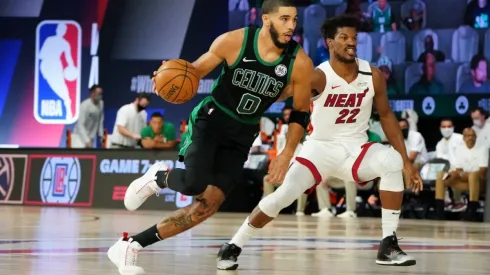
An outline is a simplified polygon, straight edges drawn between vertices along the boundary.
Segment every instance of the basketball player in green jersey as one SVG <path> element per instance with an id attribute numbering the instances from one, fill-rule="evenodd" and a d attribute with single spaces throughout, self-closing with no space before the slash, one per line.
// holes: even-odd
<path id="1" fill-rule="evenodd" d="M 212 88 L 212 96 L 206 98 L 192 111 L 189 121 L 189 133 L 179 154 L 179 159 L 184 161 L 186 169 L 174 169 L 170 172 L 163 163 L 156 163 L 141 177 L 133 181 L 127 190 L 125 197 L 125 205 L 128 210 L 136 210 L 148 197 L 157 193 L 164 188 L 169 188 L 182 194 L 196 197 L 192 204 L 174 212 L 155 225 L 134 236 L 123 235 L 108 251 L 109 258 L 118 267 L 121 274 L 140 274 L 144 270 L 136 265 L 137 254 L 140 249 L 183 232 L 204 221 L 215 213 L 240 178 L 245 160 L 247 160 L 250 148 L 259 131 L 259 121 L 264 112 L 275 102 L 286 99 L 292 92 L 294 108 L 290 116 L 286 147 L 271 163 L 267 180 L 271 182 L 282 182 L 296 148 L 303 136 L 309 121 L 309 109 L 311 90 L 311 79 L 314 69 L 311 59 L 292 38 L 296 26 L 297 12 L 292 0 L 266 0 L 262 6 L 263 28 L 259 29 L 251 27 L 231 31 L 220 36 L 215 40 L 208 51 L 192 64 L 201 79 L 223 62 L 225 67 Z"/>

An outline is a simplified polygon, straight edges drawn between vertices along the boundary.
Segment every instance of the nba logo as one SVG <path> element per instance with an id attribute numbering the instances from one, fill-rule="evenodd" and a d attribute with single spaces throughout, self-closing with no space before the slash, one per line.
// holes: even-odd
<path id="1" fill-rule="evenodd" d="M 48 124 L 70 124 L 75 123 L 79 115 L 81 80 L 81 34 L 82 30 L 79 24 L 74 21 L 60 20 L 55 21 L 49 20 L 38 23 L 36 31 L 35 69 L 34 106 L 34 117 L 39 123 Z"/>

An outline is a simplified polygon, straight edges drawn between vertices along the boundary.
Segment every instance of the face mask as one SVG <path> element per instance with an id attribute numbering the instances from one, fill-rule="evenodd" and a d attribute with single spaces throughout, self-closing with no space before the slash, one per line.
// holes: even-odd
<path id="1" fill-rule="evenodd" d="M 454 130 L 454 128 L 452 127 L 448 128 L 440 128 L 440 131 L 442 135 L 444 138 L 448 138 L 453 134 Z"/>
<path id="2" fill-rule="evenodd" d="M 474 127 L 475 126 L 481 128 L 482 127 L 482 123 L 481 120 L 473 120 Z"/>
<path id="3" fill-rule="evenodd" d="M 93 100 L 94 98 L 94 102 L 96 102 L 96 103 L 101 101 L 102 99 L 102 95 L 100 94 L 98 95 L 94 95 Z"/>
<path id="4" fill-rule="evenodd" d="M 407 128 L 405 129 L 403 129 L 401 130 L 404 138 L 406 140 L 408 137 L 409 133 L 409 129 Z"/>
<path id="5" fill-rule="evenodd" d="M 146 109 L 146 107 L 144 106 L 142 106 L 138 104 L 137 107 L 137 111 L 140 112 Z"/>

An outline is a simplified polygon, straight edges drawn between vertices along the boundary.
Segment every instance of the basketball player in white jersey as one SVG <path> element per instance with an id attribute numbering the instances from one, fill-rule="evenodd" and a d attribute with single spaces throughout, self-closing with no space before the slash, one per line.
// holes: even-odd
<path id="1" fill-rule="evenodd" d="M 376 263 L 383 265 L 414 265 L 417 261 L 400 249 L 396 235 L 404 189 L 402 169 L 408 174 L 413 182 L 413 190 L 422 189 L 422 180 L 407 156 L 403 138 L 398 122 L 389 105 L 386 89 L 386 83 L 380 70 L 371 66 L 367 61 L 356 58 L 358 19 L 345 15 L 327 19 L 322 27 L 322 32 L 328 46 L 331 59 L 316 68 L 312 86 L 314 92 L 311 124 L 313 130 L 287 173 L 282 185 L 272 194 L 262 199 L 256 208 L 247 219 L 230 242 L 223 245 L 218 255 L 218 269 L 233 270 L 238 267 L 237 260 L 245 243 L 256 234 L 258 230 L 274 219 L 282 209 L 288 206 L 305 191 L 331 176 L 360 184 L 381 177 L 379 194 L 382 202 L 382 228 L 383 234 L 378 253 Z M 379 114 L 383 130 L 394 149 L 378 143 L 368 143 L 367 131 L 373 102 Z"/>

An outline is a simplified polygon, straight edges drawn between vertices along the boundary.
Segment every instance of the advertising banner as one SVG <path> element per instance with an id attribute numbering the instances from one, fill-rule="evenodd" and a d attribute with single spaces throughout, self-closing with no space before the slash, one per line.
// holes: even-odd
<path id="1" fill-rule="evenodd" d="M 480 107 L 488 111 L 490 110 L 490 96 L 487 94 L 467 94 L 463 95 L 453 94 L 446 94 L 448 95 L 412 96 L 406 96 L 402 97 L 394 96 L 390 96 L 389 101 L 392 109 L 396 114 L 407 109 L 412 109 L 416 111 L 419 116 L 452 117 L 469 116 L 472 108 Z"/>
<path id="2" fill-rule="evenodd" d="M 126 190 L 131 182 L 147 172 L 151 165 L 157 162 L 164 162 L 170 169 L 177 168 L 184 168 L 184 164 L 176 160 L 178 152 L 173 150 L 169 151 L 128 150 L 106 150 L 98 152 L 96 179 L 96 188 L 94 204 L 95 207 L 112 208 L 124 208 L 124 198 Z M 168 189 L 164 189 L 156 196 L 150 197 L 140 209 L 150 209 L 173 210 L 184 207 L 191 204 L 193 198 Z"/>
<path id="3" fill-rule="evenodd" d="M 87 207 L 92 206 L 95 180 L 95 173 L 96 155 L 64 154 L 30 154 L 28 158 L 27 170 L 28 174 L 26 180 L 26 190 L 24 196 L 24 203 L 32 205 L 61 205 L 80 206 Z"/>
<path id="4" fill-rule="evenodd" d="M 21 204 L 22 202 L 26 177 L 27 155 L 23 154 L 0 154 L 0 204 Z"/>

